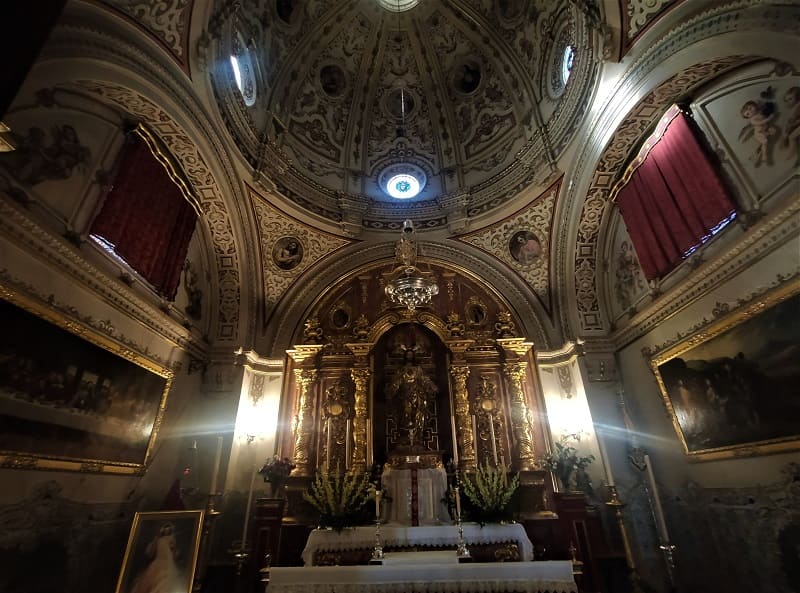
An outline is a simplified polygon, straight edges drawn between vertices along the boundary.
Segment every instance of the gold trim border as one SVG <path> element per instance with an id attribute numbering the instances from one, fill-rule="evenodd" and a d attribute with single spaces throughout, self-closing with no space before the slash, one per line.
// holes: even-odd
<path id="1" fill-rule="evenodd" d="M 133 363 L 165 379 L 165 386 L 160 398 L 148 444 L 142 463 L 133 463 L 108 460 L 73 458 L 12 451 L 0 451 L 0 468 L 66 471 L 78 471 L 84 473 L 103 473 L 123 475 L 143 475 L 152 453 L 154 446 L 166 409 L 167 400 L 174 376 L 174 371 L 150 359 L 83 323 L 52 309 L 44 302 L 9 286 L 0 281 L 0 298 L 21 308 L 52 324 L 109 352 Z"/>
<path id="2" fill-rule="evenodd" d="M 741 307 L 699 329 L 696 333 L 683 339 L 667 348 L 656 353 L 650 358 L 650 366 L 655 377 L 665 405 L 677 435 L 690 462 L 710 461 L 788 452 L 800 449 L 800 431 L 795 435 L 762 441 L 750 442 L 709 449 L 689 450 L 668 393 L 658 368 L 662 364 L 704 343 L 800 293 L 800 279 L 794 279 L 768 293 L 762 298 Z"/>

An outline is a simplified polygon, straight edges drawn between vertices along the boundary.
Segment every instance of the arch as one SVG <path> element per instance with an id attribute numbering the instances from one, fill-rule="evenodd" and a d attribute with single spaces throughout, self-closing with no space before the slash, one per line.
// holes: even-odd
<path id="1" fill-rule="evenodd" d="M 319 297 L 332 288 L 351 279 L 367 266 L 385 266 L 388 271 L 394 260 L 395 244 L 386 242 L 372 245 L 356 244 L 335 252 L 305 272 L 287 291 L 277 306 L 263 335 L 259 340 L 258 351 L 271 352 L 270 356 L 278 356 L 292 347 L 291 338 L 311 313 Z M 515 274 L 507 274 L 503 265 L 475 248 L 459 242 L 425 242 L 421 244 L 423 266 L 427 262 L 457 269 L 465 273 L 496 296 L 496 300 L 505 304 L 517 323 L 518 332 L 546 351 L 560 342 L 551 320 L 530 287 Z M 430 327 L 433 331 L 437 323 L 431 318 Z"/>
<path id="2" fill-rule="evenodd" d="M 145 124 L 163 143 L 181 166 L 192 186 L 202 209 L 204 241 L 211 251 L 210 257 L 216 272 L 216 282 L 212 283 L 215 317 L 211 324 L 214 342 L 241 341 L 243 333 L 252 334 L 255 323 L 255 257 L 248 257 L 242 252 L 250 249 L 242 231 L 252 224 L 239 204 L 246 202 L 243 191 L 215 123 L 211 121 L 180 70 L 160 52 L 150 53 L 144 44 L 136 44 L 136 31 L 120 28 L 128 25 L 110 21 L 102 33 L 66 22 L 55 29 L 36 67 L 58 69 L 50 84 L 88 95 L 128 114 Z M 107 17 L 106 11 L 99 11 L 94 17 Z M 98 10 L 82 6 L 76 10 Z M 70 76 L 71 71 L 80 73 L 80 77 Z"/>
<path id="3" fill-rule="evenodd" d="M 667 106 L 726 71 L 754 60 L 763 58 L 786 59 L 779 47 L 794 40 L 791 29 L 791 7 L 778 7 L 768 13 L 741 1 L 704 12 L 672 30 L 649 48 L 621 77 L 602 106 L 598 108 L 589 127 L 589 139 L 575 155 L 572 180 L 566 184 L 567 196 L 558 202 L 556 219 L 564 221 L 558 233 L 559 241 L 556 265 L 564 286 L 560 293 L 560 327 L 566 336 L 605 335 L 610 328 L 600 301 L 600 234 L 609 217 L 610 191 L 631 151 L 644 133 Z M 763 36 L 764 30 L 775 34 L 768 37 Z"/>

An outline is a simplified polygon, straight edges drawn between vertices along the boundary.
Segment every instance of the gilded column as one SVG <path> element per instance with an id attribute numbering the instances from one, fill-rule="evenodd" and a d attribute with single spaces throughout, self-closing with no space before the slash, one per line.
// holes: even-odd
<path id="1" fill-rule="evenodd" d="M 510 410 L 512 430 L 517 443 L 516 454 L 516 460 L 521 470 L 531 470 L 535 468 L 532 422 L 529 414 L 524 391 L 524 385 L 526 374 L 527 362 L 521 362 L 506 363 L 505 371 L 508 378 L 511 393 Z"/>
<path id="2" fill-rule="evenodd" d="M 301 369 L 293 369 L 299 394 L 299 405 L 295 425 L 294 462 L 296 466 L 294 475 L 305 476 L 311 475 L 311 466 L 309 455 L 313 440 L 313 395 L 310 390 L 317 377 L 317 371 L 313 369 Z"/>
<path id="3" fill-rule="evenodd" d="M 366 470 L 367 458 L 367 388 L 370 376 L 370 369 L 363 367 L 351 369 L 351 377 L 355 386 L 354 402 L 353 439 L 354 445 L 352 453 L 351 466 L 355 472 L 362 472 Z"/>
<path id="4" fill-rule="evenodd" d="M 454 388 L 455 416 L 457 431 L 459 467 L 465 470 L 474 469 L 476 464 L 476 454 L 474 446 L 474 438 L 469 410 L 469 401 L 467 387 L 467 382 L 469 375 L 469 368 L 465 365 L 452 364 L 450 370 Z"/>

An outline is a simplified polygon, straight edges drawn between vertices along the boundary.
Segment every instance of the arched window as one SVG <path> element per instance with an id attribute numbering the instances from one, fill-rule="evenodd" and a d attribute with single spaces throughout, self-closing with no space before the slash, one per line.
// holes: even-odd
<path id="1" fill-rule="evenodd" d="M 188 198 L 190 194 L 188 188 L 164 157 L 155 158 L 154 141 L 145 130 L 140 128 L 131 134 L 124 148 L 116 176 L 99 213 L 91 225 L 90 236 L 108 250 L 122 259 L 148 282 L 158 294 L 169 300 L 174 300 L 179 283 L 182 268 L 197 219 L 195 208 Z"/>

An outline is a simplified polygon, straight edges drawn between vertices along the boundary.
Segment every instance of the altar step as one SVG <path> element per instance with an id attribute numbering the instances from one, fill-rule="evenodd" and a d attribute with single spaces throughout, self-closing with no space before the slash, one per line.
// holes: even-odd
<path id="1" fill-rule="evenodd" d="M 430 565 L 453 564 L 458 564 L 458 558 L 455 550 L 436 550 L 430 551 L 388 552 L 384 554 L 383 564 L 392 566 L 413 565 Z"/>

